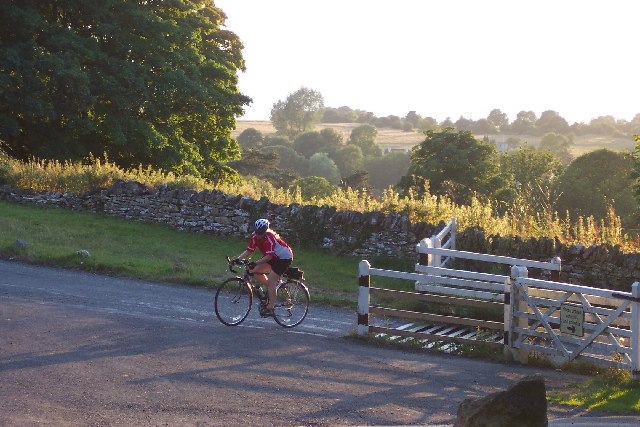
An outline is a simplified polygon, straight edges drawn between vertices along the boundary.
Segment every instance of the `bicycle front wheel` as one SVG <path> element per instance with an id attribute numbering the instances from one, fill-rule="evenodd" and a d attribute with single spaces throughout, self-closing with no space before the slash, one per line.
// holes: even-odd
<path id="1" fill-rule="evenodd" d="M 238 278 L 230 278 L 221 284 L 216 292 L 214 304 L 216 314 L 219 320 L 224 324 L 230 326 L 234 326 L 239 324 L 245 320 L 249 313 L 252 306 L 253 298 L 253 294 L 250 286 L 244 281 Z"/>
<path id="2" fill-rule="evenodd" d="M 291 328 L 301 323 L 307 315 L 310 299 L 308 288 L 302 282 L 291 280 L 279 285 L 276 292 L 277 297 L 274 308 L 274 317 L 276 322 L 280 325 L 286 328 Z"/>

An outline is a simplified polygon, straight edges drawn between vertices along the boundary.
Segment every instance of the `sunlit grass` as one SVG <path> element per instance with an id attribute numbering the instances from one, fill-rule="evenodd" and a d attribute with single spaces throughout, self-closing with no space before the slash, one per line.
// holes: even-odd
<path id="1" fill-rule="evenodd" d="M 582 408 L 590 411 L 617 414 L 632 413 L 636 414 L 640 413 L 640 384 L 631 380 L 621 381 L 604 380 L 597 378 L 581 384 L 569 385 L 562 390 L 548 393 L 548 400 L 552 403 Z"/>
<path id="2" fill-rule="evenodd" d="M 246 248 L 246 240 L 238 237 L 216 236 L 179 231 L 163 225 L 130 221 L 108 216 L 71 211 L 63 209 L 14 204 L 0 201 L 0 256 L 2 257 L 104 273 L 203 286 L 215 285 L 223 278 L 231 274 L 227 270 L 225 256 L 236 256 Z M 351 304 L 357 293 L 357 267 L 359 260 L 352 257 L 336 256 L 325 251 L 294 245 L 295 264 L 305 271 L 305 277 L 312 290 L 318 289 L 313 301 L 323 301 L 343 305 Z M 25 242 L 29 245 L 23 249 L 16 245 L 17 239 Z M 91 256 L 86 258 L 76 253 L 81 250 L 87 250 Z"/>

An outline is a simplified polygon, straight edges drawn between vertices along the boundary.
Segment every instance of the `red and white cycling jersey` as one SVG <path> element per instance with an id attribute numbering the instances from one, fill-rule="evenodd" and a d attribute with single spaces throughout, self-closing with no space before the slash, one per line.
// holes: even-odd
<path id="1" fill-rule="evenodd" d="M 253 253 L 256 249 L 259 249 L 263 256 L 270 255 L 276 256 L 275 258 L 284 260 L 293 259 L 293 253 L 291 249 L 283 239 L 279 235 L 269 229 L 265 234 L 264 238 L 258 239 L 255 232 L 251 234 L 247 248 L 248 252 Z"/>

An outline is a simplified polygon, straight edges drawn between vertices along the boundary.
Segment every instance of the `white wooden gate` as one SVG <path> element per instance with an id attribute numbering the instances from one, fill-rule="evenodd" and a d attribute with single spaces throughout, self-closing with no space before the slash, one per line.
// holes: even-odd
<path id="1" fill-rule="evenodd" d="M 630 370 L 636 377 L 639 373 L 640 361 L 639 347 L 640 341 L 640 282 L 633 283 L 631 293 L 528 278 L 526 267 L 512 267 L 510 298 L 511 321 L 504 326 L 508 331 L 507 345 L 515 357 L 525 364 L 531 352 L 541 354 L 559 364 L 577 360 L 584 360 L 592 363 Z"/>

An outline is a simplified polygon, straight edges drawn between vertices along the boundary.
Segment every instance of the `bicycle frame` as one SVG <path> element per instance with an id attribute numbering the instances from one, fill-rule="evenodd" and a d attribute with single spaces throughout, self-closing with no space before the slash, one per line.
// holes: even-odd
<path id="1" fill-rule="evenodd" d="M 243 281 L 248 284 L 258 297 L 261 302 L 264 302 L 268 300 L 268 294 L 264 288 L 262 283 L 258 281 L 257 285 L 251 278 L 254 278 L 254 274 L 250 272 L 248 266 L 250 262 L 245 260 L 240 260 L 240 265 L 244 266 L 245 269 L 243 277 L 239 276 L 236 276 L 237 279 Z M 233 264 L 228 256 L 227 258 L 229 270 L 237 275 L 239 272 L 233 269 Z"/>

